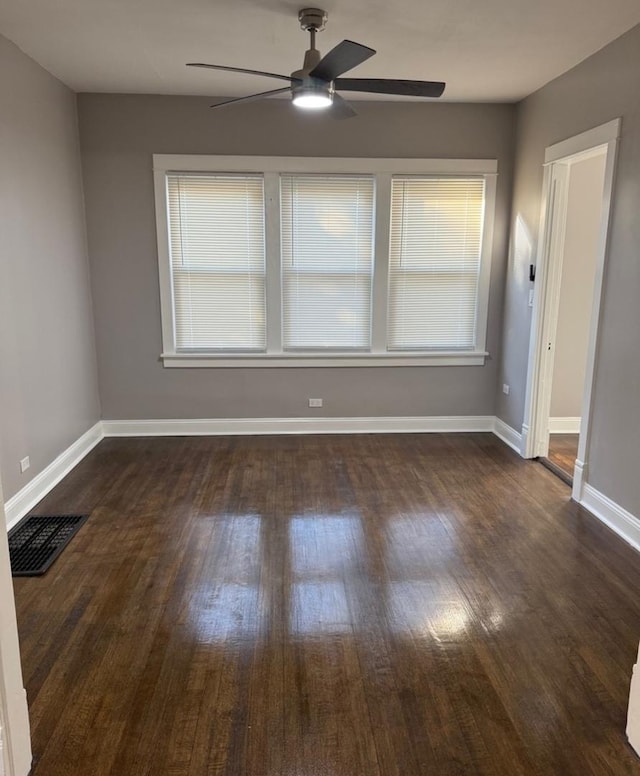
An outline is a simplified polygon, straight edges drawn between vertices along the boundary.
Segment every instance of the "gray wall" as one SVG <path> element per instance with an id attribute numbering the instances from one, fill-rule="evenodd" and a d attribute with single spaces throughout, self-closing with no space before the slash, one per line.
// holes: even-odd
<path id="1" fill-rule="evenodd" d="M 577 417 L 581 416 L 592 308 L 596 262 L 601 220 L 606 153 L 572 164 L 569 169 L 569 186 L 562 263 L 562 273 L 552 384 L 550 417 Z"/>
<path id="2" fill-rule="evenodd" d="M 636 515 L 640 514 L 640 478 L 638 474 L 638 457 L 640 450 L 640 307 L 638 300 L 640 289 L 640 140 L 640 25 L 519 104 L 512 220 L 513 235 L 509 261 L 505 311 L 503 363 L 499 382 L 507 382 L 513 387 L 509 397 L 498 393 L 497 415 L 519 431 L 522 423 L 531 315 L 527 302 L 528 291 L 527 266 L 535 250 L 541 202 L 542 168 L 545 147 L 617 117 L 623 117 L 604 290 L 596 371 L 591 448 L 588 452 L 590 484 Z M 532 238 L 531 252 L 526 248 L 527 234 Z"/>
<path id="3" fill-rule="evenodd" d="M 7 500 L 99 419 L 95 352 L 85 235 L 75 95 L 0 35 L 0 232 L 3 241 L 0 256 L 0 466 L 4 495 Z M 29 454 L 32 466 L 24 475 L 19 472 L 19 460 Z"/>
<path id="4" fill-rule="evenodd" d="M 287 101 L 266 101 L 213 112 L 207 109 L 211 100 L 177 97 L 111 95 L 79 95 L 79 111 L 91 273 L 94 301 L 101 401 L 104 419 L 218 417 L 462 415 L 493 414 L 500 333 L 515 111 L 513 106 L 358 103 L 359 116 L 346 122 L 298 114 Z M 161 334 L 151 157 L 153 153 L 330 156 L 498 158 L 500 165 L 488 335 L 490 358 L 484 367 L 255 369 L 164 369 L 160 362 Z M 324 409 L 309 411 L 307 397 L 323 397 Z"/>

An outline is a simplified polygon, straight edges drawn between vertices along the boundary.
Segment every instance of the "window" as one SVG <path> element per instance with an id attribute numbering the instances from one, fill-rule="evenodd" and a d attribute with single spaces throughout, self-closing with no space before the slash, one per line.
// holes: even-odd
<path id="1" fill-rule="evenodd" d="M 176 348 L 185 350 L 258 351 L 265 349 L 266 339 L 265 312 L 265 253 L 263 181 L 261 176 L 188 175 L 172 174 L 167 176 L 169 227 L 169 240 Z"/>
<path id="2" fill-rule="evenodd" d="M 496 170 L 496 161 L 472 160 L 352 159 L 249 157 L 211 157 L 154 155 L 154 159 L 164 365 L 169 366 L 244 366 L 467 365 L 484 363 Z"/>
<path id="3" fill-rule="evenodd" d="M 485 186 L 484 178 L 394 177 L 392 181 L 389 263 L 388 346 L 390 350 L 423 350 L 427 349 L 472 350 L 476 343 L 476 322 L 481 260 Z"/>
<path id="4" fill-rule="evenodd" d="M 369 349 L 371 342 L 371 294 L 373 270 L 373 231 L 374 183 L 372 177 L 286 175 L 280 178 L 283 327 L 283 346 L 285 350 L 302 349 Z"/>

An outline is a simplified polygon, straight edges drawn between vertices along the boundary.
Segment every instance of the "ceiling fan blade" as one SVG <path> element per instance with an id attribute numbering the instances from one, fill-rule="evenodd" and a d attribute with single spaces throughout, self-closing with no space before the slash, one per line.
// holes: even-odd
<path id="1" fill-rule="evenodd" d="M 272 90 L 243 97 L 235 98 L 210 105 L 211 108 L 215 108 L 238 103 L 255 101 L 256 100 L 291 91 L 289 87 L 283 87 L 283 88 Z"/>
<path id="2" fill-rule="evenodd" d="M 296 79 L 289 76 L 262 71 L 226 66 L 201 63 L 187 63 L 187 67 L 195 67 L 232 72 L 263 76 L 283 80 L 290 82 L 298 81 L 301 79 Z"/>
<path id="3" fill-rule="evenodd" d="M 328 114 L 333 118 L 340 119 L 346 119 L 351 118 L 357 115 L 357 113 L 351 105 L 338 94 L 334 93 L 332 105 Z"/>
<path id="4" fill-rule="evenodd" d="M 384 94 L 435 98 L 441 96 L 445 87 L 444 82 L 439 82 L 393 79 L 379 79 L 337 78 L 334 85 L 337 90 Z"/>
<path id="5" fill-rule="evenodd" d="M 366 46 L 347 40 L 343 40 L 323 57 L 318 64 L 309 74 L 313 77 L 327 81 L 331 81 L 335 79 L 343 73 L 355 67 L 374 55 L 376 51 Z"/>

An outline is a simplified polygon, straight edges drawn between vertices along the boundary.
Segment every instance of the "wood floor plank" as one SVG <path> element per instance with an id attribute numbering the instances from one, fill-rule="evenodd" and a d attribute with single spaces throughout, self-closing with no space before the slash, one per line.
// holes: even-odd
<path id="1" fill-rule="evenodd" d="M 574 469 L 578 451 L 579 439 L 579 434 L 549 434 L 549 445 L 548 458 L 551 463 L 557 466 L 570 477 L 573 477 Z"/>
<path id="2" fill-rule="evenodd" d="M 25 680 L 31 713 L 35 776 L 603 776 L 640 775 L 640 763 L 625 741 L 624 730 L 629 681 L 640 635 L 640 555 L 569 499 L 568 487 L 537 463 L 525 461 L 490 434 L 391 435 L 105 439 L 38 507 L 36 512 L 91 512 L 89 520 L 44 577 L 14 579 Z"/>

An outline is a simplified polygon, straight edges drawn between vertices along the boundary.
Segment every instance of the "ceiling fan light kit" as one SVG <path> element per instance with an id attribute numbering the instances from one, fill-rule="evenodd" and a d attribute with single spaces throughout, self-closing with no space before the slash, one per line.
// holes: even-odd
<path id="1" fill-rule="evenodd" d="M 356 115 L 355 109 L 338 94 L 339 90 L 370 93 L 435 98 L 441 96 L 446 85 L 442 82 L 421 81 L 397 79 L 339 78 L 342 74 L 361 64 L 376 53 L 372 48 L 345 39 L 322 58 L 315 46 L 316 33 L 324 30 L 328 16 L 327 11 L 315 8 L 306 8 L 299 11 L 298 18 L 301 28 L 310 34 L 310 48 L 306 51 L 302 68 L 293 72 L 290 76 L 229 66 L 190 62 L 188 66 L 258 75 L 288 81 L 290 86 L 216 103 L 210 107 L 215 108 L 241 102 L 249 102 L 283 93 L 290 92 L 293 104 L 305 110 L 330 110 L 330 115 L 336 118 L 348 118 Z"/>
<path id="2" fill-rule="evenodd" d="M 301 108 L 314 110 L 327 108 L 333 103 L 334 89 L 327 88 L 323 85 L 304 84 L 303 85 L 292 88 L 292 101 L 294 105 Z"/>

